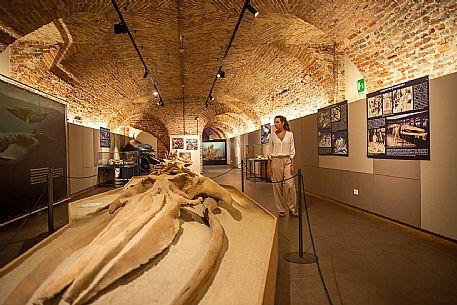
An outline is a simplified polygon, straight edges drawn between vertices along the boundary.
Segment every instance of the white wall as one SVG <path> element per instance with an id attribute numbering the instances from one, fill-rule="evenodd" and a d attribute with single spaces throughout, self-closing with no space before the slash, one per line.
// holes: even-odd
<path id="1" fill-rule="evenodd" d="M 4 75 L 9 77 L 10 75 L 10 48 L 8 47 L 1 53 L 0 54 L 0 73 Z"/>
<path id="2" fill-rule="evenodd" d="M 69 165 L 68 174 L 69 177 L 88 177 L 97 174 L 98 168 L 95 158 L 94 139 L 94 129 L 74 124 L 68 123 L 68 161 Z M 97 176 L 89 178 L 83 179 L 69 178 L 69 194 L 74 194 L 80 191 L 91 187 L 97 184 Z"/>
<path id="3" fill-rule="evenodd" d="M 192 163 L 190 167 L 191 170 L 197 173 L 201 173 L 202 168 L 201 163 L 202 165 L 201 158 L 201 137 L 198 135 L 170 135 L 170 151 L 173 152 L 177 152 L 178 158 L 180 152 L 190 152 L 191 154 L 191 159 Z M 197 150 L 186 150 L 186 139 L 198 139 L 198 146 Z M 175 138 L 183 138 L 184 140 L 184 149 L 173 149 L 172 146 L 172 139 Z"/>
<path id="4" fill-rule="evenodd" d="M 144 144 L 148 144 L 151 145 L 154 150 L 155 155 L 157 156 L 158 150 L 157 151 L 158 146 L 157 142 L 157 138 L 155 137 L 151 134 L 144 131 L 138 130 L 138 132 L 135 137 L 136 140 Z"/>
<path id="5" fill-rule="evenodd" d="M 365 92 L 361 94 L 357 93 L 357 80 L 364 78 L 360 72 L 356 66 L 355 66 L 347 55 L 344 56 L 345 74 L 345 96 L 349 103 L 351 103 L 361 99 L 364 99 L 366 95 L 365 94 L 368 88 L 367 87 Z"/>

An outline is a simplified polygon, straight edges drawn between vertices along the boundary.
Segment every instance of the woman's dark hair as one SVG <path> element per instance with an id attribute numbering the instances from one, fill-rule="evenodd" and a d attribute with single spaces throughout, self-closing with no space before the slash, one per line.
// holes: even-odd
<path id="1" fill-rule="evenodd" d="M 273 119 L 279 118 L 282 123 L 284 123 L 284 130 L 289 131 L 290 131 L 290 129 L 289 124 L 287 120 L 284 116 L 278 115 Z"/>

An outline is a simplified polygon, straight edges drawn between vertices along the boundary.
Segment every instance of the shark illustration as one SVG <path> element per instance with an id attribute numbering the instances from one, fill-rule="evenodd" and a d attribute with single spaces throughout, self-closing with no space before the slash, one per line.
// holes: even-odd
<path id="1" fill-rule="evenodd" d="M 17 107 L 13 108 L 7 108 L 7 110 L 18 118 L 22 120 L 28 124 L 35 123 L 39 122 L 43 120 L 47 117 L 47 113 L 45 112 L 37 112 L 31 109 L 27 108 L 20 107 Z"/>
<path id="2" fill-rule="evenodd" d="M 42 133 L 38 133 L 35 129 L 33 133 L 0 133 L 0 162 L 14 162 L 19 161 L 25 158 L 30 150 L 41 143 L 46 142 L 52 141 L 52 139 Z"/>

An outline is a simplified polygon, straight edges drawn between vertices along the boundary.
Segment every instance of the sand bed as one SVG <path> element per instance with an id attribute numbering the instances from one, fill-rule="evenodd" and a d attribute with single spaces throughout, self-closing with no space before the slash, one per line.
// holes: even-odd
<path id="1" fill-rule="evenodd" d="M 224 241 L 224 248 L 212 277 L 201 291 L 197 299 L 197 304 L 272 304 L 271 291 L 267 292 L 268 297 L 264 300 L 265 289 L 273 287 L 276 273 L 277 246 L 276 241 L 276 218 L 234 188 L 226 187 L 231 192 L 235 205 L 229 211 L 223 208 L 216 216 L 224 229 L 227 237 Z M 211 237 L 211 230 L 201 221 L 202 207 L 198 206 L 194 208 L 188 207 L 181 209 L 181 229 L 170 247 L 157 257 L 114 283 L 89 302 L 91 304 L 159 304 L 163 305 L 171 304 L 176 292 L 190 281 L 204 254 Z M 42 280 L 51 280 L 61 274 L 64 266 L 72 261 L 109 219 L 107 212 L 88 218 L 83 216 L 96 210 L 96 203 L 108 203 L 117 196 L 118 191 L 114 190 L 72 203 L 70 207 L 71 225 L 48 240 L 45 245 L 32 248 L 25 259 L 20 259 L 17 264 L 13 264 L 2 271 L 0 282 L 0 303 L 2 304 L 15 288 L 33 270 L 38 275 L 34 281 L 23 281 L 22 285 L 33 292 Z"/>

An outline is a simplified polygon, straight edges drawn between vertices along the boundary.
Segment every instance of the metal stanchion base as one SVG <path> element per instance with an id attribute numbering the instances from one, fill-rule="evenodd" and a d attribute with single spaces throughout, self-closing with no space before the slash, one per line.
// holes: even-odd
<path id="1" fill-rule="evenodd" d="M 299 252 L 291 252 L 284 255 L 284 259 L 289 262 L 293 263 L 302 264 L 308 264 L 316 262 L 317 259 L 316 258 L 313 253 L 301 253 L 303 254 L 301 258 Z"/>

